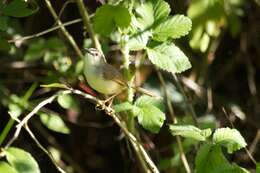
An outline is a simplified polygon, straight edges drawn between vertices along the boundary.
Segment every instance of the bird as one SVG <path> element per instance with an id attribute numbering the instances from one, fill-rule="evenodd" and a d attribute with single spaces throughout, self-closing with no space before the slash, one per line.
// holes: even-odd
<path id="1" fill-rule="evenodd" d="M 87 81 L 91 88 L 92 88 L 98 92 L 105 95 L 111 95 L 113 96 L 106 100 L 110 100 L 110 98 L 113 98 L 118 95 L 126 89 L 129 88 L 135 89 L 134 90 L 149 96 L 161 99 L 161 97 L 153 94 L 145 89 L 140 87 L 133 86 L 129 86 L 127 82 L 124 78 L 122 74 L 113 66 L 107 63 L 103 54 L 98 50 L 94 48 L 88 48 L 84 50 L 86 50 L 86 54 L 84 56 L 84 74 Z"/>
<path id="2" fill-rule="evenodd" d="M 105 62 L 105 58 L 101 53 L 100 51 L 94 48 L 87 48 L 89 49 L 84 49 L 86 50 L 86 54 L 84 56 L 84 74 L 87 81 L 91 88 L 102 94 L 109 95 L 113 95 L 119 93 L 124 90 L 127 86 L 127 83 L 120 72 L 113 66 Z"/>

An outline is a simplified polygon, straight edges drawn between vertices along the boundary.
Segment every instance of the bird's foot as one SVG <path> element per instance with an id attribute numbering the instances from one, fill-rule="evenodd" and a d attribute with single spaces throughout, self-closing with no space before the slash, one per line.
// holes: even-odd
<path id="1" fill-rule="evenodd" d="M 105 100 L 99 100 L 95 108 L 97 109 L 95 110 L 105 110 L 106 113 L 109 114 L 113 113 L 114 111 L 112 108 L 113 98 L 109 98 Z"/>

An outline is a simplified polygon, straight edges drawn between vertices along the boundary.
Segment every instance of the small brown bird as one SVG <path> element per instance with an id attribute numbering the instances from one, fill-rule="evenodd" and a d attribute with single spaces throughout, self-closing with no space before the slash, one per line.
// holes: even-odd
<path id="1" fill-rule="evenodd" d="M 88 48 L 90 49 L 86 49 L 87 53 L 84 58 L 84 74 L 86 78 L 88 83 L 92 88 L 100 93 L 108 95 L 111 95 L 116 94 L 120 92 L 125 88 L 127 87 L 127 84 L 124 79 L 121 73 L 113 66 L 105 62 L 103 55 L 96 49 L 92 48 Z"/>
<path id="2" fill-rule="evenodd" d="M 161 98 L 157 96 L 144 89 L 139 87 L 129 86 L 125 80 L 124 79 L 121 73 L 113 66 L 105 62 L 105 58 L 103 56 L 97 49 L 93 48 L 88 48 L 90 49 L 86 49 L 87 53 L 84 57 L 84 74 L 86 78 L 88 83 L 92 88 L 100 93 L 107 95 L 113 95 L 115 96 L 119 94 L 126 88 L 130 87 L 137 91 L 152 97 L 154 97 Z"/>

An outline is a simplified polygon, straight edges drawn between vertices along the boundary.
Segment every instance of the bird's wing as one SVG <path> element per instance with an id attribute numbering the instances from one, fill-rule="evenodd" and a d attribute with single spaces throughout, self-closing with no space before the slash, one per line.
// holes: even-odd
<path id="1" fill-rule="evenodd" d="M 112 80 L 116 82 L 121 85 L 127 85 L 121 73 L 113 66 L 109 64 L 106 64 L 102 66 L 103 77 L 108 80 Z"/>

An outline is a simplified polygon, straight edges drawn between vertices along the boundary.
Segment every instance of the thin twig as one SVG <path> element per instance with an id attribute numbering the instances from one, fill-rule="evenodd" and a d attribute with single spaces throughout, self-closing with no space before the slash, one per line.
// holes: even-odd
<path id="1" fill-rule="evenodd" d="M 175 115 L 173 107 L 169 98 L 167 90 L 165 81 L 160 71 L 158 70 L 157 69 L 157 74 L 160 81 L 162 85 L 163 90 L 166 102 L 167 102 L 167 105 L 171 116 L 172 122 L 176 124 L 177 123 L 177 119 Z M 176 136 L 176 138 L 180 154 L 183 165 L 187 173 L 191 173 L 191 169 L 187 160 L 183 147 L 181 139 L 179 136 Z"/>
<path id="2" fill-rule="evenodd" d="M 64 94 L 73 94 L 80 95 L 87 99 L 91 102 L 102 107 L 105 112 L 113 118 L 116 123 L 123 131 L 130 141 L 134 148 L 142 157 L 151 170 L 152 173 L 159 173 L 159 171 L 156 166 L 150 158 L 143 147 L 138 141 L 134 135 L 130 132 L 129 132 L 124 123 L 118 117 L 114 112 L 115 112 L 111 107 L 107 107 L 102 100 L 97 99 L 97 98 L 78 90 L 70 89 L 68 90 L 63 90 L 58 92 L 52 96 L 46 99 L 41 102 L 28 114 L 22 119 L 16 127 L 16 130 L 14 135 L 8 143 L 5 148 L 6 148 L 12 144 L 18 137 L 21 131 L 21 128 L 26 126 L 28 122 L 32 117 L 34 115 L 43 107 L 48 104 L 54 101 L 59 95 Z"/>
<path id="3" fill-rule="evenodd" d="M 178 78 L 176 74 L 172 73 L 172 75 L 174 79 L 174 81 L 175 81 L 178 88 L 182 94 L 184 99 L 184 103 L 185 102 L 190 113 L 192 117 L 193 121 L 196 126 L 198 126 L 197 116 L 195 112 L 194 108 L 192 104 L 189 100 L 185 92 L 183 87 Z"/>
<path id="4" fill-rule="evenodd" d="M 83 20 L 83 22 L 91 39 L 93 44 L 94 44 L 95 48 L 98 49 L 103 55 L 103 52 L 101 46 L 91 25 L 90 18 L 87 10 L 84 5 L 83 0 L 76 0 L 79 10 Z"/>
<path id="5" fill-rule="evenodd" d="M 59 11 L 58 18 L 60 19 L 61 18 L 63 13 L 67 7 L 70 3 L 75 3 L 74 0 L 69 0 L 65 2 L 62 6 L 61 10 Z"/>
<path id="6" fill-rule="evenodd" d="M 66 162 L 78 173 L 87 173 L 87 171 L 82 168 L 79 164 L 79 163 L 73 160 L 70 155 L 65 152 L 63 148 L 49 132 L 44 128 L 43 128 L 42 124 L 37 121 L 33 121 L 32 124 L 34 127 L 34 128 L 38 130 L 39 134 L 47 140 L 49 144 L 58 150 L 60 150 L 59 151 Z"/>
<path id="7" fill-rule="evenodd" d="M 81 51 L 73 38 L 69 33 L 63 25 L 62 27 L 62 23 L 59 19 L 49 0 L 45 0 L 45 2 L 50 12 L 54 18 L 56 22 L 57 22 L 60 27 L 61 25 L 61 30 L 70 43 L 71 45 L 74 49 L 77 54 L 80 58 L 83 58 L 83 55 Z"/>
<path id="8" fill-rule="evenodd" d="M 244 149 L 246 152 L 246 153 L 252 162 L 256 165 L 257 165 L 257 162 L 254 158 L 251 153 L 247 148 L 246 146 Z M 222 112 L 223 110 L 224 114 L 228 120 L 232 128 L 235 129 L 235 127 L 233 123 L 230 119 L 229 116 L 226 111 L 224 107 L 222 107 Z"/>
<path id="9" fill-rule="evenodd" d="M 26 130 L 34 141 L 39 148 L 48 156 L 59 172 L 64 173 L 65 173 L 67 172 L 63 170 L 56 162 L 54 158 L 50 152 L 41 145 L 41 144 L 34 135 L 32 131 L 30 129 L 28 125 L 26 123 L 25 128 Z"/>

